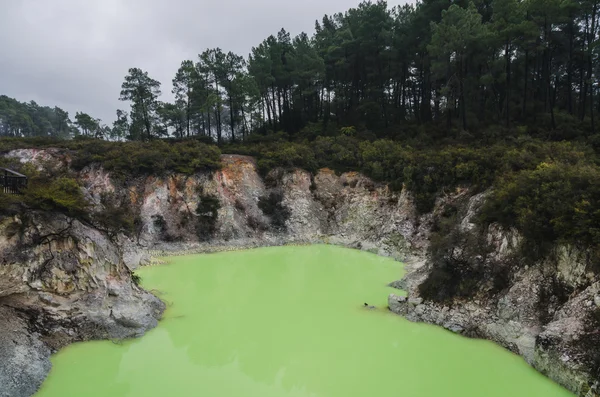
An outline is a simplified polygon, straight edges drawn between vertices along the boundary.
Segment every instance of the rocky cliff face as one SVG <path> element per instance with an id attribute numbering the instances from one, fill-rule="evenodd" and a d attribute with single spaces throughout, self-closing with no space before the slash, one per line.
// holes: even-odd
<path id="1" fill-rule="evenodd" d="M 460 201 L 466 203 L 454 222 L 463 234 L 476 233 L 473 218 L 486 195 L 471 196 L 468 190 L 460 190 L 439 199 L 432 214 L 419 215 L 408 191 L 397 193 L 356 173 L 337 174 L 323 169 L 315 175 L 301 170 L 290 171 L 275 170 L 263 177 L 258 174 L 253 159 L 244 156 L 224 155 L 222 169 L 213 173 L 140 177 L 125 181 L 115 180 L 100 167 L 90 167 L 78 173 L 87 195 L 97 211 L 104 207 L 106 194 L 111 193 L 118 206 L 130 206 L 136 217 L 136 229 L 131 238 L 121 237 L 113 241 L 92 227 L 73 222 L 75 232 L 54 242 L 31 241 L 30 254 L 22 258 L 14 251 L 4 251 L 3 258 L 15 257 L 0 264 L 0 308 L 9 310 L 16 329 L 23 330 L 19 345 L 36 346 L 25 339 L 33 338 L 41 347 L 11 354 L 22 358 L 25 353 L 46 366 L 48 353 L 43 346 L 58 347 L 75 339 L 133 336 L 153 325 L 162 308 L 158 301 L 131 283 L 129 270 L 148 260 L 142 251 L 164 254 L 180 251 L 202 252 L 292 243 L 331 243 L 357 248 L 392 257 L 407 263 L 405 279 L 395 284 L 409 292 L 409 298 L 390 296 L 389 307 L 413 321 L 427 321 L 466 335 L 490 339 L 522 355 L 533 366 L 581 396 L 597 396 L 597 364 L 591 346 L 598 350 L 600 343 L 590 322 L 600 303 L 598 281 L 568 249 L 542 263 L 513 266 L 519 236 L 491 228 L 485 232 L 485 254 L 477 252 L 479 248 L 456 245 L 456 252 L 483 269 L 477 277 L 496 280 L 496 268 L 507 269 L 510 278 L 489 286 L 482 281 L 469 297 L 453 297 L 442 303 L 422 298 L 419 287 L 436 272 L 438 258 L 431 254 L 431 238 L 449 202 Z M 24 161 L 54 161 L 68 167 L 68 156 L 60 152 L 27 150 L 10 153 Z M 15 247 L 8 225 L 20 220 L 6 220 L 0 235 L 0 247 Z M 71 221 L 50 215 L 53 232 L 63 230 Z M 548 279 L 567 286 L 568 296 L 547 289 Z M 38 379 L 47 369 L 41 365 L 31 374 L 20 375 L 19 383 L 28 377 Z M 32 307 L 42 311 L 44 320 L 36 325 L 31 314 Z M 0 380 L 18 375 L 4 372 L 0 364 Z M 50 337 L 50 330 L 58 330 L 59 338 Z M 4 334 L 0 328 L 0 347 Z M 22 387 L 21 394 L 6 395 L 28 395 Z"/>
<path id="2" fill-rule="evenodd" d="M 117 192 L 121 201 L 130 203 L 139 218 L 139 227 L 134 238 L 140 246 L 157 251 L 197 250 L 202 251 L 293 243 L 308 243 L 327 242 L 360 248 L 406 260 L 419 255 L 425 246 L 427 227 L 417 215 L 408 193 L 395 193 L 357 173 L 338 175 L 328 170 L 321 170 L 316 176 L 302 170 L 289 171 L 275 170 L 263 178 L 258 174 L 253 158 L 234 155 L 223 155 L 223 168 L 217 172 L 187 176 L 177 174 L 161 177 L 152 176 L 116 183 L 102 169 L 94 167 L 84 170 L 80 176 L 89 198 L 101 207 L 101 195 L 106 192 Z M 219 204 L 212 229 L 203 224 L 210 223 L 209 217 L 198 214 L 198 208 L 215 198 Z"/>
<path id="3" fill-rule="evenodd" d="M 49 355 L 53 352 L 71 342 L 95 339 L 120 339 L 139 336 L 156 325 L 164 309 L 164 304 L 157 298 L 138 287 L 132 282 L 131 273 L 125 264 L 119 246 L 97 229 L 60 214 L 36 212 L 1 219 L 0 225 L 0 397 L 30 396 L 37 391 L 50 369 Z"/>
<path id="4" fill-rule="evenodd" d="M 468 237 L 461 240 L 464 244 L 453 247 L 442 256 L 429 254 L 425 261 L 414 263 L 399 285 L 408 292 L 408 298 L 392 294 L 388 299 L 390 309 L 412 321 L 432 323 L 468 336 L 491 340 L 524 357 L 527 362 L 541 372 L 580 396 L 594 397 L 599 395 L 600 333 L 600 286 L 597 275 L 586 270 L 585 253 L 566 247 L 555 247 L 552 254 L 542 260 L 531 262 L 521 260 L 520 238 L 516 232 L 499 230 L 492 225 L 486 230 L 478 230 L 474 220 L 478 208 L 485 199 L 485 193 L 462 200 L 467 203 L 454 232 L 464 236 L 480 235 L 479 246 L 470 251 Z M 468 296 L 453 296 L 444 300 L 423 299 L 423 294 L 429 294 L 423 281 L 440 272 L 441 262 L 451 257 L 455 259 L 453 263 L 463 271 L 471 270 L 470 277 L 463 278 L 458 282 L 480 282 Z M 493 269 L 500 269 L 504 276 L 500 282 Z M 472 269 L 481 269 L 479 274 Z"/>

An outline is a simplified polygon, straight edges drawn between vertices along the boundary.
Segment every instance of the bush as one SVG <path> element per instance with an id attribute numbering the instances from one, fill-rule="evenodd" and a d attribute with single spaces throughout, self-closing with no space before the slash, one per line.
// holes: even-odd
<path id="1" fill-rule="evenodd" d="M 197 235 L 201 241 L 207 241 L 213 236 L 216 230 L 216 224 L 218 217 L 218 211 L 221 207 L 219 200 L 215 195 L 205 194 L 201 191 L 199 192 L 200 198 L 196 211 L 198 217 L 196 225 L 196 229 Z"/>
<path id="2" fill-rule="evenodd" d="M 536 259 L 548 254 L 550 248 L 560 244 L 565 244 L 583 249 L 597 249 L 600 239 L 600 170 L 597 166 L 583 163 L 571 164 L 562 162 L 552 163 L 544 162 L 533 170 L 524 170 L 507 176 L 501 179 L 483 209 L 481 216 L 484 223 L 496 222 L 506 228 L 515 227 L 523 236 L 527 245 L 526 252 L 533 253 Z"/>
<path id="3" fill-rule="evenodd" d="M 73 217 L 87 217 L 89 206 L 82 193 L 81 187 L 75 179 L 64 177 L 60 177 L 46 183 L 42 183 L 34 179 L 24 191 L 23 202 L 29 207 L 49 211 L 55 211 L 62 212 Z"/>
<path id="4" fill-rule="evenodd" d="M 160 175 L 170 171 L 186 174 L 192 174 L 196 172 L 216 169 L 220 168 L 220 150 L 215 146 L 202 143 L 196 140 L 188 140 L 170 144 L 164 141 L 157 140 L 149 142 L 128 142 L 122 143 L 101 141 L 97 141 L 93 144 L 87 143 L 81 144 L 73 154 L 72 167 L 77 170 L 98 162 L 115 177 L 125 178 L 131 176 L 146 175 L 151 174 Z"/>
<path id="5" fill-rule="evenodd" d="M 281 193 L 271 192 L 269 196 L 259 198 L 258 206 L 264 214 L 270 218 L 272 226 L 277 230 L 286 230 L 286 222 L 290 216 L 290 210 L 282 204 L 283 196 Z"/>
<path id="6" fill-rule="evenodd" d="M 131 276 L 132 281 L 136 286 L 140 286 L 141 284 L 142 279 L 141 278 L 138 274 L 132 273 Z"/>
<path id="7" fill-rule="evenodd" d="M 318 164 L 313 151 L 305 145 L 301 144 L 287 142 L 276 145 L 271 145 L 261 152 L 258 161 L 258 167 L 260 172 L 264 175 L 274 168 L 281 167 L 288 169 L 301 168 L 309 171 L 314 172 L 318 169 Z"/>
<path id="8" fill-rule="evenodd" d="M 428 252 L 432 268 L 426 280 L 419 285 L 419 293 L 423 298 L 438 302 L 446 302 L 456 298 L 463 298 L 472 297 L 480 293 L 494 294 L 508 287 L 511 275 L 511 263 L 499 262 L 488 254 L 493 251 L 486 238 L 485 230 L 480 228 L 467 231 L 461 228 L 460 224 L 467 211 L 466 201 L 463 197 L 458 203 L 448 203 L 434 219 Z"/>
<path id="9" fill-rule="evenodd" d="M 97 225 L 99 228 L 104 229 L 109 235 L 114 236 L 121 233 L 131 236 L 136 232 L 136 217 L 129 201 L 127 200 L 118 200 L 114 194 L 110 193 L 106 193 L 101 196 L 102 209 L 92 215 L 93 223 Z"/>

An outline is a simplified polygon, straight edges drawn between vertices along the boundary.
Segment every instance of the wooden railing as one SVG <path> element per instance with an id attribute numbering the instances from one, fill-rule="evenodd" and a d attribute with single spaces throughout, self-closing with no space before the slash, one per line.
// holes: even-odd
<path id="1" fill-rule="evenodd" d="M 27 177 L 10 169 L 0 168 L 0 186 L 3 192 L 7 194 L 20 194 L 22 190 L 27 186 Z"/>

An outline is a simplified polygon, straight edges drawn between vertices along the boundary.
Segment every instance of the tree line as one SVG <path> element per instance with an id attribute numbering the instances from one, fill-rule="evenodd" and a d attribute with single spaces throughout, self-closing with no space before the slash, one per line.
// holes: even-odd
<path id="1" fill-rule="evenodd" d="M 100 119 L 95 118 L 86 113 L 77 112 L 73 121 L 67 112 L 59 107 L 41 106 L 34 101 L 26 102 L 21 102 L 0 94 L 0 137 L 50 137 L 66 139 L 81 135 L 98 138 L 114 138 L 112 128 L 102 123 Z"/>
<path id="2" fill-rule="evenodd" d="M 293 135 L 312 123 L 393 132 L 405 124 L 437 124 L 448 134 L 464 131 L 475 134 L 493 124 L 511 128 L 546 125 L 550 134 L 565 121 L 578 123 L 594 135 L 600 106 L 596 76 L 598 69 L 599 0 L 424 0 L 418 3 L 390 8 L 385 1 L 363 2 L 346 12 L 324 17 L 315 23 L 313 36 L 303 33 L 293 38 L 284 29 L 255 46 L 247 57 L 215 48 L 204 51 L 194 60 L 184 60 L 172 79 L 174 102 L 161 102 L 161 83 L 139 68 L 131 68 L 123 81 L 120 99 L 131 104 L 129 111 L 117 110 L 117 120 L 109 127 L 82 113 L 71 125 L 61 109 L 37 111 L 33 103 L 16 106 L 24 111 L 5 111 L 4 100 L 0 104 L 0 134 L 5 135 L 49 134 L 62 135 L 76 133 L 117 139 L 146 140 L 156 137 L 173 136 L 179 137 L 210 136 L 220 143 L 242 141 L 251 134 L 284 131 Z M 48 113 L 44 122 L 35 117 L 38 113 Z"/>

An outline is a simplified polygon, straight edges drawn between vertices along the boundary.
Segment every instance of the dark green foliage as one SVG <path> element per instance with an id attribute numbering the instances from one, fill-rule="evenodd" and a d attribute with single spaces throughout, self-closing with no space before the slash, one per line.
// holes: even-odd
<path id="1" fill-rule="evenodd" d="M 138 275 L 134 273 L 132 273 L 131 276 L 131 278 L 134 284 L 138 286 L 140 286 L 141 282 L 141 277 Z"/>
<path id="2" fill-rule="evenodd" d="M 470 231 L 461 231 L 459 221 L 465 216 L 464 199 L 462 203 L 448 203 L 434 220 L 429 251 L 432 268 L 428 277 L 419 287 L 419 293 L 423 298 L 438 302 L 446 302 L 458 298 L 465 298 L 472 297 L 480 293 L 496 293 L 506 288 L 509 284 L 511 273 L 510 264 L 496 262 L 487 257 L 491 250 L 481 229 L 476 228 Z"/>
<path id="3" fill-rule="evenodd" d="M 3 137 L 0 140 L 0 153 L 5 153 L 15 149 L 34 148 L 45 148 L 52 147 L 63 148 L 71 143 L 72 141 L 63 140 L 55 137 L 37 137 L 25 138 Z"/>
<path id="4" fill-rule="evenodd" d="M 217 147 L 204 144 L 194 140 L 170 144 L 163 141 L 117 143 L 100 141 L 86 142 L 75 147 L 72 165 L 75 169 L 80 169 L 93 163 L 99 163 L 116 177 L 126 178 L 126 177 L 151 174 L 160 175 L 170 171 L 187 174 L 220 168 L 220 152 Z"/>
<path id="5" fill-rule="evenodd" d="M 281 167 L 288 169 L 301 168 L 310 171 L 316 171 L 319 165 L 314 152 L 310 145 L 306 144 L 282 141 L 276 141 L 272 142 L 262 142 L 249 145 L 230 145 L 223 150 L 228 153 L 234 153 L 248 155 L 256 157 L 259 171 L 261 174 L 265 175 L 274 168 Z"/>
<path id="6" fill-rule="evenodd" d="M 102 124 L 100 119 L 96 119 L 86 113 L 76 112 L 74 123 L 70 118 L 68 112 L 58 107 L 39 106 L 36 102 L 22 103 L 4 95 L 0 95 L 0 137 L 25 137 L 30 138 L 34 137 L 40 140 L 73 138 L 81 135 L 99 138 L 109 138 L 112 134 L 111 128 Z"/>
<path id="7" fill-rule="evenodd" d="M 598 266 L 598 243 L 600 239 L 600 169 L 596 165 L 574 160 L 570 162 L 560 160 L 556 162 L 542 162 L 534 169 L 520 171 L 503 177 L 497 184 L 493 193 L 482 212 L 483 222 L 497 222 L 506 228 L 515 227 L 524 237 L 524 252 L 538 259 L 550 253 L 551 248 L 558 243 L 589 250 L 591 255 L 589 261 L 592 266 Z"/>
<path id="8" fill-rule="evenodd" d="M 111 236 L 121 233 L 131 236 L 136 232 L 136 217 L 129 201 L 118 199 L 113 193 L 106 193 L 101 196 L 101 209 L 95 212 L 85 197 L 81 186 L 74 175 L 68 170 L 47 165 L 42 167 L 41 171 L 31 164 L 22 164 L 12 163 L 12 168 L 28 176 L 28 186 L 18 195 L 12 195 L 0 193 L 0 213 L 4 215 L 17 214 L 25 214 L 30 210 L 39 210 L 53 212 L 59 212 L 87 223 L 91 223 Z"/>
<path id="9" fill-rule="evenodd" d="M 158 135 L 162 135 L 163 131 L 160 125 L 157 125 L 154 121 L 157 117 L 157 112 L 159 107 L 158 98 L 161 94 L 160 87 L 161 83 L 149 77 L 148 73 L 138 68 L 130 68 L 122 84 L 119 100 L 131 102 L 131 123 L 128 136 L 132 139 L 137 140 L 149 140 Z"/>
<path id="10" fill-rule="evenodd" d="M 0 137 L 45 137 L 66 138 L 71 136 L 73 132 L 72 124 L 67 112 L 57 107 L 53 108 L 39 105 L 35 102 L 23 103 L 4 95 L 0 95 Z"/>
<path id="11" fill-rule="evenodd" d="M 272 227 L 278 230 L 286 230 L 286 222 L 290 216 L 290 210 L 282 204 L 283 196 L 280 192 L 271 192 L 268 196 L 259 198 L 258 206 L 264 214 L 270 218 Z"/>
<path id="12" fill-rule="evenodd" d="M 418 209 L 423 213 L 431 210 L 435 199 L 443 190 L 450 190 L 461 185 L 482 189 L 491 186 L 498 174 L 504 171 L 505 167 L 518 167 L 535 166 L 535 161 L 543 157 L 534 153 L 527 153 L 527 148 L 519 149 L 517 145 L 505 145 L 497 144 L 491 147 L 457 145 L 418 149 L 392 140 L 361 141 L 356 138 L 342 135 L 334 137 L 322 137 L 310 142 L 297 143 L 277 142 L 239 145 L 227 147 L 228 152 L 239 152 L 256 157 L 260 168 L 263 174 L 276 167 L 291 168 L 297 167 L 314 171 L 321 168 L 329 168 L 338 172 L 361 171 L 375 180 L 388 183 L 393 189 L 398 190 L 405 186 L 412 191 L 416 199 Z M 534 159 L 528 164 L 512 164 L 517 161 L 528 161 L 517 156 Z M 539 142 L 531 150 L 537 150 L 545 145 Z"/>
<path id="13" fill-rule="evenodd" d="M 94 222 L 95 217 L 91 215 L 91 207 L 84 196 L 83 189 L 72 172 L 62 167 L 55 167 L 49 164 L 42 164 L 41 170 L 29 163 L 21 164 L 17 162 L 10 164 L 11 168 L 27 176 L 29 185 L 17 195 L 11 195 L 0 193 L 0 213 L 5 214 L 25 214 L 31 210 L 39 210 L 51 212 L 59 212 L 85 222 Z M 102 219 L 102 224 L 121 221 L 110 219 Z"/>
<path id="14" fill-rule="evenodd" d="M 135 215 L 130 203 L 128 200 L 119 200 L 114 194 L 108 193 L 104 193 L 101 197 L 102 210 L 96 212 L 91 215 L 94 224 L 100 228 L 107 231 L 109 235 L 116 235 L 120 233 L 123 233 L 129 236 L 133 236 L 135 232 Z"/>
<path id="15" fill-rule="evenodd" d="M 599 60 L 595 45 L 598 39 L 599 15 L 596 4 L 583 1 L 563 2 L 557 0 L 521 2 L 513 0 L 482 2 L 430 0 L 392 8 L 385 1 L 363 2 L 347 11 L 325 16 L 316 22 L 314 35 L 301 33 L 294 38 L 284 29 L 271 35 L 253 47 L 247 59 L 219 48 L 205 49 L 196 60 L 184 60 L 173 78 L 175 102 L 161 105 L 158 117 L 145 117 L 147 112 L 154 113 L 157 103 L 155 94 L 160 84 L 138 69 L 131 69 L 125 81 L 123 99 L 132 100 L 130 138 L 139 139 L 157 136 L 167 131 L 177 136 L 212 136 L 219 143 L 246 141 L 253 135 L 269 136 L 285 130 L 291 137 L 310 140 L 337 134 L 365 139 L 364 131 L 372 132 L 372 137 L 414 138 L 418 136 L 429 142 L 445 139 L 476 139 L 503 138 L 504 132 L 516 127 L 551 140 L 576 139 L 595 135 L 599 96 L 598 86 L 593 83 Z M 427 134 L 419 130 L 427 125 Z"/>
<path id="16" fill-rule="evenodd" d="M 196 172 L 214 170 L 220 168 L 220 150 L 216 146 L 204 143 L 197 139 L 167 141 L 163 140 L 155 140 L 148 142 L 113 142 L 96 139 L 84 138 L 69 141 L 43 138 L 5 138 L 0 140 L 0 153 L 5 153 L 11 150 L 23 148 L 61 148 L 67 150 L 72 158 L 71 166 L 76 170 L 80 170 L 87 166 L 96 163 L 101 165 L 115 177 L 123 178 L 150 174 L 159 175 L 169 172 L 177 172 L 187 174 L 192 174 Z"/>
<path id="17" fill-rule="evenodd" d="M 196 233 L 201 241 L 207 241 L 213 236 L 216 230 L 216 225 L 218 217 L 218 212 L 221 207 L 219 200 L 215 195 L 199 192 L 199 202 L 196 211 L 197 218 L 196 227 Z"/>
<path id="18" fill-rule="evenodd" d="M 158 231 L 159 239 L 163 241 L 170 242 L 175 241 L 175 239 L 168 231 L 168 226 L 163 216 L 161 215 L 152 215 L 153 224 L 154 228 Z"/>
<path id="19" fill-rule="evenodd" d="M 84 197 L 79 183 L 74 179 L 66 177 L 60 177 L 50 180 L 45 180 L 33 179 L 25 190 L 22 198 L 24 203 L 27 207 L 49 211 L 58 211 L 74 217 L 87 217 L 88 204 Z"/>
<path id="20" fill-rule="evenodd" d="M 213 170 L 218 168 L 220 163 L 220 151 L 216 147 L 200 143 L 195 140 L 171 144 L 161 141 L 116 143 L 104 142 L 82 145 L 73 158 L 72 165 L 76 170 L 93 163 L 100 163 L 106 170 L 112 172 L 115 177 L 122 177 L 153 174 L 158 175 L 171 171 L 189 174 L 200 171 Z"/>
<path id="21" fill-rule="evenodd" d="M 39 176 L 30 179 L 28 187 L 22 191 L 21 195 L 12 195 L 0 193 L 0 202 L 1 210 L 2 214 L 23 213 L 29 210 L 39 210 L 56 212 L 60 212 L 75 218 L 88 219 L 89 204 L 85 199 L 80 185 L 75 179 L 64 176 L 61 176 L 54 179 L 47 179 Z"/>

